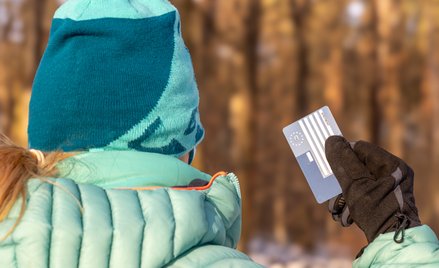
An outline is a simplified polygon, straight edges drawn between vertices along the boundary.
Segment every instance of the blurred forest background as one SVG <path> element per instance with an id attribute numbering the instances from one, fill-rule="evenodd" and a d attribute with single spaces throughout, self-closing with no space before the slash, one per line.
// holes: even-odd
<path id="1" fill-rule="evenodd" d="M 330 262 L 340 257 L 340 262 L 333 261 L 335 267 L 347 267 L 360 248 L 366 244 L 362 234 L 356 227 L 342 228 L 333 222 L 325 206 L 317 204 L 282 133 L 282 128 L 317 108 L 328 104 L 334 114 L 344 135 L 351 140 L 363 139 L 379 144 L 404 159 L 414 168 L 416 175 L 415 194 L 422 221 L 439 231 L 439 0 L 433 0 L 219 0 L 173 0 L 181 12 L 184 37 L 192 55 L 201 96 L 201 114 L 207 133 L 197 156 L 197 166 L 210 173 L 222 170 L 234 171 L 240 177 L 244 200 L 244 223 L 241 249 L 251 253 L 256 260 L 275 267 L 329 267 Z M 62 1 L 48 0 L 0 0 L 0 130 L 22 145 L 26 145 L 27 108 L 34 74 L 47 42 L 53 12 Z"/>

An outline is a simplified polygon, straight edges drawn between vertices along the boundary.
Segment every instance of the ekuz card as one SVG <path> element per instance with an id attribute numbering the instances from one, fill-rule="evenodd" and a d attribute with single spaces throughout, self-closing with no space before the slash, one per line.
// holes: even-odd
<path id="1" fill-rule="evenodd" d="M 342 135 L 340 130 L 329 108 L 326 106 L 295 122 L 284 128 L 283 132 L 295 156 L 318 203 L 322 203 L 340 194 L 342 191 L 340 186 L 332 171 L 325 154 L 325 142 L 328 137 L 334 135 Z"/>

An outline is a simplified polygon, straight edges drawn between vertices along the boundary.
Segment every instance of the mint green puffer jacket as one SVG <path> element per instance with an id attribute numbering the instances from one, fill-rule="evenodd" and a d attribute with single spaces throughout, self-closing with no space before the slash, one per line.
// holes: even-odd
<path id="1" fill-rule="evenodd" d="M 434 232 L 428 227 L 428 226 L 425 225 L 405 230 L 404 242 L 400 244 L 395 243 L 393 239 L 394 233 L 388 233 L 379 235 L 364 251 L 361 257 L 354 261 L 353 267 L 357 267 L 361 268 L 366 267 L 432 267 L 439 267 L 439 242 Z"/>
<path id="2" fill-rule="evenodd" d="M 199 171 L 173 157 L 156 154 L 137 152 L 108 151 L 84 153 L 63 161 L 59 164 L 60 178 L 52 179 L 55 185 L 33 178 L 28 185 L 27 205 L 25 215 L 13 233 L 4 241 L 0 242 L 0 268 L 7 268 L 97 268 L 110 267 L 114 268 L 149 267 L 262 267 L 252 262 L 246 255 L 235 250 L 239 239 L 241 228 L 241 201 L 239 185 L 235 175 L 223 173 L 213 177 Z M 18 216 L 21 203 L 17 202 L 6 220 L 0 223 L 0 235 L 5 234 L 13 225 Z M 195 188 L 176 188 L 172 186 L 186 186 L 195 178 L 211 181 L 207 186 Z"/>

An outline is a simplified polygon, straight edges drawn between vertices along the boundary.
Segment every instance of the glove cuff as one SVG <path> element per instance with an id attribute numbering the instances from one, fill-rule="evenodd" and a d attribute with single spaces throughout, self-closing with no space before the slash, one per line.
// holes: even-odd
<path id="1" fill-rule="evenodd" d="M 405 230 L 414 227 L 420 226 L 422 224 L 421 223 L 418 217 L 412 218 L 414 217 L 411 217 L 407 214 L 399 212 L 397 212 L 392 219 L 386 226 L 387 226 L 382 232 L 378 232 L 369 242 L 369 243 L 373 241 L 379 234 L 384 233 L 395 232 L 394 236 L 393 240 L 397 243 L 402 243 L 404 240 L 405 234 Z"/>

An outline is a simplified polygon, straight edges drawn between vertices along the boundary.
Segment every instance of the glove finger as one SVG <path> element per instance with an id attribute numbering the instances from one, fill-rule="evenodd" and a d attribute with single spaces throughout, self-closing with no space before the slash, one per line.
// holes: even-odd
<path id="1" fill-rule="evenodd" d="M 339 182 L 343 191 L 344 196 L 349 187 L 356 179 L 363 178 L 373 178 L 372 176 L 362 161 L 360 161 L 355 153 L 351 147 L 350 143 L 344 138 L 340 136 L 331 136 L 326 140 L 325 147 L 326 156 L 329 163 L 333 171 L 335 176 Z"/>
<path id="2" fill-rule="evenodd" d="M 402 160 L 385 150 L 373 144 L 363 141 L 359 141 L 355 143 L 353 149 L 359 158 L 365 165 L 372 174 L 377 178 L 392 176 L 395 178 L 395 184 L 398 185 L 402 177 L 407 176 L 407 166 Z"/>

